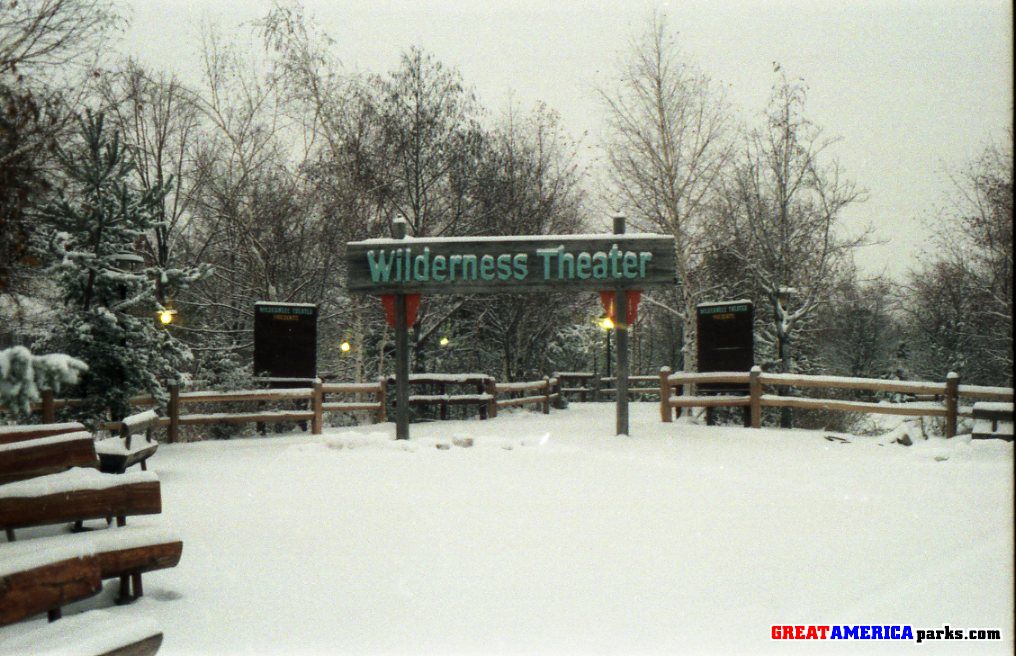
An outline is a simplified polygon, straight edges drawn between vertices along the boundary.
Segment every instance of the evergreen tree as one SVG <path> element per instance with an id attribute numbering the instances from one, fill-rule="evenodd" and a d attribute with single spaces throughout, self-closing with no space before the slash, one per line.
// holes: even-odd
<path id="1" fill-rule="evenodd" d="M 83 360 L 89 367 L 81 382 L 80 394 L 86 399 L 85 415 L 97 420 L 108 414 L 116 420 L 129 413 L 129 397 L 146 391 L 162 403 L 167 398 L 161 381 L 176 377 L 181 367 L 192 358 L 188 349 L 156 321 L 155 314 L 161 307 L 156 297 L 156 285 L 178 291 L 204 274 L 198 269 L 174 269 L 146 263 L 134 253 L 135 244 L 158 225 L 162 202 L 169 184 L 137 191 L 130 181 L 134 166 L 117 134 L 107 134 L 102 115 L 89 113 L 80 122 L 80 137 L 56 154 L 64 180 L 57 199 L 40 210 L 40 222 L 45 239 L 41 249 L 50 260 L 52 279 L 62 293 L 65 307 L 45 345 Z"/>

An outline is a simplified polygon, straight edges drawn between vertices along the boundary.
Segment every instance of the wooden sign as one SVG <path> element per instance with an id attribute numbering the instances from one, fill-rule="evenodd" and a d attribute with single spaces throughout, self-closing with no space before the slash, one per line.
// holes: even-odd
<path id="1" fill-rule="evenodd" d="M 395 239 L 374 239 L 347 244 L 347 283 L 350 291 L 376 294 L 391 293 L 452 294 L 621 289 L 644 289 L 675 284 L 675 243 L 672 237 L 650 234 L 626 234 L 622 235 L 584 235 Z"/>
<path id="2" fill-rule="evenodd" d="M 254 331 L 254 376 L 267 376 L 275 378 L 316 378 L 316 348 L 317 306 L 312 304 L 257 302 L 255 306 Z"/>
<path id="3" fill-rule="evenodd" d="M 697 309 L 698 372 L 726 371 L 747 372 L 754 366 L 753 304 L 746 300 L 698 304 Z M 720 383 L 698 385 L 699 390 L 712 393 L 747 393 L 747 386 Z"/>

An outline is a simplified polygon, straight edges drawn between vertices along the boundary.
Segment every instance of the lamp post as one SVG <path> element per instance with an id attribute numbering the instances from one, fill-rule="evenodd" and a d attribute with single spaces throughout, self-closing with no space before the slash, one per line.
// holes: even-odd
<path id="1" fill-rule="evenodd" d="M 606 338 L 605 342 L 606 346 L 606 377 L 610 379 L 611 373 L 611 332 L 614 327 L 614 323 L 609 316 L 605 316 L 600 320 L 599 324 L 606 334 Z"/>

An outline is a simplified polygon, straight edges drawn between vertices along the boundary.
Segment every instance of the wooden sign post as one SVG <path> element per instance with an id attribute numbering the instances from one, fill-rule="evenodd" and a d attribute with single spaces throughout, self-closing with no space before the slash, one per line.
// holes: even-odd
<path id="1" fill-rule="evenodd" d="M 398 292 L 395 296 L 396 375 L 396 439 L 409 439 L 409 386 L 408 381 L 409 369 L 408 329 L 406 295 Z M 394 235 L 396 239 L 405 239 L 407 226 L 404 218 L 394 221 Z"/>
<path id="2" fill-rule="evenodd" d="M 629 435 L 628 381 L 629 373 L 629 343 L 627 295 L 625 289 L 615 289 L 615 297 L 616 319 L 614 324 L 617 331 L 616 340 L 617 361 L 616 376 L 616 395 L 615 399 L 616 409 L 616 435 Z M 625 216 L 616 214 L 613 218 L 613 231 L 615 235 L 625 234 Z"/>
<path id="3" fill-rule="evenodd" d="M 396 343 L 396 437 L 405 440 L 409 434 L 408 370 L 409 372 L 407 294 L 444 294 L 519 293 L 559 291 L 613 291 L 618 331 L 617 434 L 628 434 L 628 294 L 651 287 L 675 285 L 675 254 L 673 237 L 654 234 L 625 234 L 625 218 L 617 215 L 614 220 L 614 234 L 431 238 L 406 238 L 406 224 L 402 220 L 394 222 L 394 239 L 371 239 L 347 244 L 347 286 L 350 292 L 394 296 Z"/>

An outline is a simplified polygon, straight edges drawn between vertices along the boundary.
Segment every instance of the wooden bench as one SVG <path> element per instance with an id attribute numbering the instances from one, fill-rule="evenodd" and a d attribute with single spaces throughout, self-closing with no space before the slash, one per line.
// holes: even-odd
<path id="1" fill-rule="evenodd" d="M 975 402 L 972 412 L 974 421 L 974 428 L 972 432 L 972 439 L 988 439 L 995 438 L 1010 441 L 1014 440 L 1013 425 L 1013 404 L 1005 402 Z"/>
<path id="2" fill-rule="evenodd" d="M 159 422 L 159 416 L 153 409 L 133 415 L 116 424 L 106 425 L 118 435 L 96 442 L 94 447 L 100 461 L 99 470 L 108 473 L 122 473 L 135 464 L 140 464 L 142 471 L 147 471 L 146 460 L 155 453 L 159 444 L 153 437 L 153 429 Z M 144 438 L 135 439 L 133 434 L 144 431 Z"/>
<path id="3" fill-rule="evenodd" d="M 93 610 L 66 618 L 58 623 L 40 626 L 0 641 L 0 656 L 11 656 L 29 654 L 36 656 L 66 656 L 70 653 L 80 656 L 151 656 L 157 652 L 163 640 L 162 632 L 150 619 L 119 616 L 102 610 Z"/>

